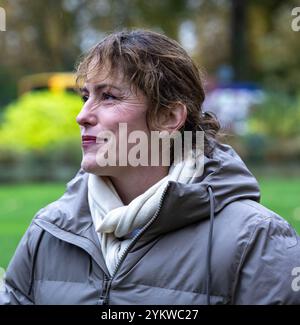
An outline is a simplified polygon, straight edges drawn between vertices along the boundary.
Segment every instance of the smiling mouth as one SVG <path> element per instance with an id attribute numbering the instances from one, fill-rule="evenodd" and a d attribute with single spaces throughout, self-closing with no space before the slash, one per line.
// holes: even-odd
<path id="1" fill-rule="evenodd" d="M 82 136 L 82 145 L 86 145 L 95 144 L 97 140 L 98 139 L 94 136 Z"/>
<path id="2" fill-rule="evenodd" d="M 94 145 L 92 144 L 97 144 L 106 143 L 107 142 L 107 138 L 98 138 L 94 136 L 84 135 L 86 136 L 82 136 L 82 146 L 86 147 L 87 146 Z"/>

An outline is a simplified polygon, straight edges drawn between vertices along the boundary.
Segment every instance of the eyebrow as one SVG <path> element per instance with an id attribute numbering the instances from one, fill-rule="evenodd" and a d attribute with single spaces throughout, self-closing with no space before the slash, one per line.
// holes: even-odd
<path id="1" fill-rule="evenodd" d="M 108 88 L 114 88 L 120 91 L 121 91 L 121 88 L 118 87 L 112 84 L 99 84 L 97 85 L 96 85 L 92 87 L 94 91 L 103 90 L 101 89 Z M 86 88 L 88 87 L 82 87 L 81 89 L 80 87 L 80 92 L 88 92 L 90 91 Z"/>

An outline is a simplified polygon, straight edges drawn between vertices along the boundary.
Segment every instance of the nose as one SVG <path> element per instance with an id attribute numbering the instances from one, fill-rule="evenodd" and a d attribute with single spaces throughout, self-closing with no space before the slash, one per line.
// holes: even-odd
<path id="1" fill-rule="evenodd" d="M 77 116 L 76 118 L 76 122 L 81 126 L 92 126 L 96 124 L 97 124 L 97 119 L 95 115 L 92 111 L 88 109 L 86 105 L 84 105 L 80 112 Z"/>

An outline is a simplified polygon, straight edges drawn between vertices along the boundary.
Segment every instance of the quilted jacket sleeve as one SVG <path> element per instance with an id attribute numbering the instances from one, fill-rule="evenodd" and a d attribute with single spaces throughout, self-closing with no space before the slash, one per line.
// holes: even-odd
<path id="1" fill-rule="evenodd" d="M 5 274 L 5 280 L 0 292 L 0 305 L 25 305 L 34 304 L 31 292 L 31 281 L 32 277 L 34 256 L 39 238 L 41 238 L 41 229 L 35 225 L 33 223 L 28 229 L 19 244 Z"/>
<path id="2" fill-rule="evenodd" d="M 278 218 L 266 218 L 258 224 L 250 239 L 246 248 L 239 266 L 236 286 L 233 299 L 233 304 L 300 304 L 300 240 L 294 229 L 285 221 Z"/>

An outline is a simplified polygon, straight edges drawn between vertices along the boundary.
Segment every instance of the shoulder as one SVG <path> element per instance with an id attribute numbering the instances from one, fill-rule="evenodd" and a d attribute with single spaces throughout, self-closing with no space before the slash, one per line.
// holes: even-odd
<path id="1" fill-rule="evenodd" d="M 243 199 L 230 203 L 219 212 L 216 216 L 216 223 L 225 228 L 230 228 L 231 235 L 243 233 L 249 240 L 254 233 L 263 229 L 267 229 L 268 231 L 267 235 L 271 237 L 275 235 L 289 237 L 295 237 L 296 233 L 289 223 L 275 212 L 252 200 Z"/>
<path id="2" fill-rule="evenodd" d="M 295 255 L 299 255 L 299 238 L 290 224 L 279 215 L 256 202 L 251 200 L 239 200 L 229 204 L 220 211 L 215 217 L 213 241 L 213 249 L 215 252 L 217 260 L 227 266 L 236 274 L 239 270 L 240 266 L 247 257 L 251 254 L 257 254 L 260 256 L 274 256 L 279 252 L 291 256 L 291 252 L 295 251 Z M 259 263 L 258 258 L 255 262 Z"/>
<path id="3" fill-rule="evenodd" d="M 220 238 L 220 243 L 223 242 L 224 249 L 233 250 L 238 250 L 238 254 L 241 255 L 248 249 L 258 245 L 258 240 L 259 238 L 265 241 L 270 241 L 266 247 L 277 246 L 284 248 L 289 248 L 297 245 L 299 238 L 292 226 L 280 216 L 271 210 L 256 202 L 251 200 L 239 200 L 229 204 L 216 215 L 215 226 L 216 238 Z"/>
<path id="4" fill-rule="evenodd" d="M 88 214 L 87 211 L 89 210 L 87 196 L 87 190 L 88 174 L 82 170 L 81 169 L 71 181 L 67 183 L 65 191 L 61 197 L 39 210 L 33 219 L 33 222 L 40 219 L 47 222 L 54 224 L 59 227 L 68 230 L 72 230 L 76 231 L 76 227 L 80 224 L 82 224 L 83 219 L 86 219 Z"/>
<path id="5" fill-rule="evenodd" d="M 293 290 L 294 272 L 299 265 L 300 255 L 300 244 L 299 237 L 296 232 L 288 222 L 274 212 L 256 202 L 249 200 L 241 200 L 233 203 L 225 208 L 223 212 L 223 222 L 230 222 L 233 218 L 231 233 L 227 232 L 228 239 L 227 249 L 231 247 L 234 257 L 234 280 L 232 284 L 231 291 L 235 303 L 242 304 L 290 304 L 299 303 L 299 293 Z M 236 243 L 236 250 L 232 245 Z"/>
<path id="6" fill-rule="evenodd" d="M 18 246 L 15 253 L 15 257 L 19 257 L 21 261 L 22 260 L 26 257 L 30 260 L 32 257 L 36 248 L 37 244 L 39 241 L 42 235 L 43 231 L 40 227 L 33 222 L 32 222 L 26 231 L 18 245 Z"/>

